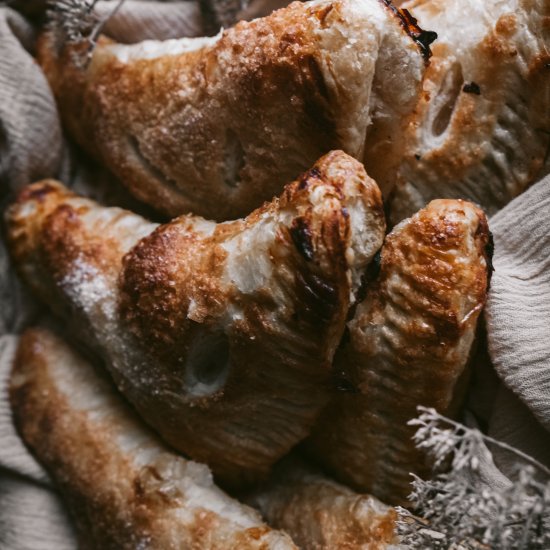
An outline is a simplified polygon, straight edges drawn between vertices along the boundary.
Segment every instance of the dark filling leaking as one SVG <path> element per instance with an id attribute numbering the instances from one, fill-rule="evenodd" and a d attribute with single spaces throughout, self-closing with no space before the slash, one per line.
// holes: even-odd
<path id="1" fill-rule="evenodd" d="M 401 25 L 407 34 L 412 38 L 419 48 L 422 55 L 426 63 L 427 63 L 432 55 L 430 46 L 438 37 L 437 33 L 433 31 L 425 31 L 419 26 L 416 18 L 412 16 L 410 12 L 406 9 L 400 9 L 395 7 L 390 0 L 379 0 L 398 17 Z"/>

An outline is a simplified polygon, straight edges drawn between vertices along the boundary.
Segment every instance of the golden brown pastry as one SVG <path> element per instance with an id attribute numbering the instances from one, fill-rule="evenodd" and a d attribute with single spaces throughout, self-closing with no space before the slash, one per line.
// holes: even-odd
<path id="1" fill-rule="evenodd" d="M 396 511 L 370 495 L 360 495 L 322 475 L 304 463 L 293 457 L 288 457 L 275 467 L 273 475 L 269 483 L 247 498 L 247 502 L 259 509 L 265 519 L 271 526 L 282 529 L 289 534 L 302 550 L 387 550 L 401 548 L 395 531 Z"/>
<path id="2" fill-rule="evenodd" d="M 125 45 L 101 41 L 86 69 L 74 62 L 76 47 L 68 47 L 57 56 L 54 37 L 45 34 L 39 48 L 39 59 L 56 96 L 63 121 L 70 135 L 116 174 L 138 198 L 173 216 L 188 212 L 219 220 L 242 216 L 279 193 L 285 185 L 331 149 L 341 149 L 362 161 L 372 102 L 377 104 L 377 118 L 404 119 L 416 102 L 424 67 L 423 55 L 397 12 L 380 0 L 320 0 L 306 3 L 296 2 L 264 18 L 241 23 L 213 38 L 186 39 Z M 371 88 L 384 91 L 380 101 L 371 100 Z"/>
<path id="3" fill-rule="evenodd" d="M 353 318 L 348 324 L 349 336 L 336 356 L 334 368 L 337 376 L 342 378 L 342 387 L 348 390 L 333 399 L 318 421 L 308 445 L 313 455 L 341 480 L 390 504 L 404 503 L 410 491 L 411 472 L 424 476 L 429 475 L 423 454 L 415 449 L 411 438 L 416 429 L 406 423 L 417 416 L 417 405 L 432 407 L 446 415 L 455 415 L 462 397 L 466 368 L 476 330 L 477 320 L 486 300 L 489 265 L 487 251 L 489 236 L 486 218 L 479 208 L 468 202 L 457 200 L 435 200 L 411 218 L 402 222 L 387 236 L 381 254 L 380 272 L 376 280 L 367 290 L 365 299 L 359 304 Z"/>
<path id="4" fill-rule="evenodd" d="M 365 268 L 382 243 L 385 228 L 380 191 L 358 162 L 341 152 L 333 152 L 320 159 L 310 171 L 285 188 L 281 198 L 268 203 L 243 220 L 219 224 L 186 215 L 158 228 L 126 210 L 102 207 L 89 200 L 75 196 L 59 184 L 48 180 L 26 188 L 8 213 L 8 234 L 14 259 L 25 279 L 54 309 L 71 320 L 84 342 L 102 354 L 119 388 L 165 440 L 194 459 L 207 463 L 226 483 L 235 483 L 267 473 L 270 466 L 306 435 L 327 399 L 333 355 L 343 333 L 350 301 Z"/>
<path id="5" fill-rule="evenodd" d="M 438 39 L 433 48 L 433 55 L 425 75 L 422 94 L 403 136 L 404 150 L 391 208 L 391 222 L 396 222 L 410 215 L 434 198 L 465 198 L 480 204 L 488 214 L 493 214 L 532 183 L 541 172 L 550 147 L 550 35 L 549 31 L 550 3 L 545 0 L 414 0 L 404 4 L 418 19 L 421 25 L 437 31 Z M 383 188 L 388 182 L 366 162 L 367 169 Z"/>
<path id="6" fill-rule="evenodd" d="M 135 550 L 141 548 L 164 550 L 268 550 L 288 550 L 297 548 L 287 535 L 266 526 L 256 512 L 234 500 L 215 486 L 207 466 L 183 459 L 168 449 L 140 421 L 105 378 L 54 334 L 44 329 L 31 329 L 22 335 L 11 379 L 11 401 L 15 420 L 21 435 L 40 462 L 45 466 L 64 496 L 77 527 L 80 548 L 94 550 Z"/>

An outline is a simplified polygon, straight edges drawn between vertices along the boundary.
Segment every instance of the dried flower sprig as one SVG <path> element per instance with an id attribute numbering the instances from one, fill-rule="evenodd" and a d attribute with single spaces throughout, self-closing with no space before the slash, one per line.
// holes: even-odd
<path id="1" fill-rule="evenodd" d="M 550 549 L 550 470 L 519 450 L 438 414 L 434 409 L 419 407 L 420 416 L 409 423 L 419 427 L 414 438 L 417 447 L 426 451 L 434 462 L 435 476 L 430 480 L 423 480 L 415 476 L 412 483 L 413 491 L 410 497 L 416 516 L 404 508 L 398 508 L 398 530 L 403 542 L 408 548 L 461 549 Z M 490 462 L 492 458 L 486 444 L 495 445 L 515 455 L 518 462 L 517 479 L 506 488 L 491 488 L 481 481 L 480 466 L 483 461 Z M 442 471 L 443 466 L 450 464 L 448 471 Z M 547 479 L 544 483 L 538 480 L 541 476 Z"/>
<path id="2" fill-rule="evenodd" d="M 113 8 L 105 15 L 100 17 L 95 10 L 98 0 L 49 0 L 46 16 L 48 27 L 56 39 L 59 48 L 67 44 L 85 44 L 84 48 L 78 53 L 80 62 L 86 62 L 90 59 L 98 37 L 107 21 L 116 14 L 121 7 L 125 0 L 119 0 L 113 1 Z"/>

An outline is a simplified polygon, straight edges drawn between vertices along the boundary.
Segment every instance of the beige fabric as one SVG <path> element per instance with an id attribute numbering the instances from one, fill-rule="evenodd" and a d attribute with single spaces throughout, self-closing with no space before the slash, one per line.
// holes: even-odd
<path id="1" fill-rule="evenodd" d="M 76 546 L 76 539 L 70 522 L 59 498 L 51 490 L 9 473 L 4 473 L 0 478 L 0 547 L 4 550 L 74 550 Z"/>
<path id="2" fill-rule="evenodd" d="M 507 389 L 495 388 L 496 397 L 487 417 L 489 433 L 523 449 L 548 463 L 550 441 L 550 177 L 529 190 L 493 217 L 490 224 L 495 237 L 495 271 L 486 315 L 491 358 Z M 0 8 L 0 157 L 0 209 L 4 208 L 13 192 L 29 182 L 46 176 L 59 177 L 82 192 L 112 203 L 133 204 L 101 171 L 75 160 L 63 140 L 54 102 L 44 77 L 31 57 L 33 29 L 19 14 L 6 8 Z M 10 265 L 4 243 L 0 238 L 0 549 L 5 550 L 62 550 L 76 548 L 75 539 L 65 513 L 54 492 L 48 488 L 48 477 L 28 453 L 15 433 L 7 400 L 6 383 L 18 333 L 23 327 L 36 322 L 40 312 L 39 306 L 19 283 Z M 192 2 L 128 2 L 106 28 L 119 40 L 130 42 L 151 37 L 193 36 L 201 33 L 198 6 Z M 484 466 L 488 483 L 503 485 L 508 481 L 491 463 Z M 498 455 L 494 459 L 504 473 L 510 473 L 512 466 L 505 457 Z M 105 186 L 91 188 L 87 183 L 105 181 Z M 106 2 L 101 2 L 100 10 L 110 8 Z"/>
<path id="3" fill-rule="evenodd" d="M 489 349 L 494 366 L 501 379 L 530 409 L 533 414 L 545 429 L 550 431 L 550 177 L 546 177 L 492 217 L 490 226 L 494 234 L 496 255 L 494 261 L 495 270 L 491 285 L 491 292 L 486 312 L 489 329 Z"/>
<path id="4" fill-rule="evenodd" d="M 4 192 L 9 185 L 14 190 L 31 181 L 42 178 L 52 173 L 59 174 L 63 155 L 63 144 L 61 130 L 54 101 L 45 77 L 26 49 L 31 47 L 33 42 L 33 29 L 19 14 L 11 10 L 0 8 L 0 84 L 0 190 Z"/>
<path id="5" fill-rule="evenodd" d="M 125 43 L 132 43 L 147 39 L 163 40 L 173 38 L 202 36 L 202 28 L 199 4 L 193 1 L 163 2 L 142 0 L 138 2 L 126 1 L 119 11 L 106 24 L 104 32 L 116 40 Z M 102 16 L 111 12 L 114 2 L 102 0 L 97 5 L 97 11 Z"/>

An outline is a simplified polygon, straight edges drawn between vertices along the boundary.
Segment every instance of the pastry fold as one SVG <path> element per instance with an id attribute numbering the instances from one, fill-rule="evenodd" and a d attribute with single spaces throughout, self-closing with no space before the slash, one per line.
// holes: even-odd
<path id="1" fill-rule="evenodd" d="M 390 504 L 405 504 L 410 491 L 411 473 L 428 477 L 431 472 L 424 454 L 415 447 L 411 439 L 416 429 L 406 423 L 417 416 L 417 405 L 431 407 L 448 416 L 455 415 L 461 403 L 467 377 L 467 366 L 475 336 L 478 317 L 486 301 L 488 278 L 490 271 L 490 238 L 485 214 L 473 204 L 459 200 L 435 200 L 411 218 L 402 222 L 388 235 L 382 248 L 378 274 L 348 324 L 348 333 L 336 355 L 334 368 L 342 389 L 319 418 L 308 444 L 309 452 L 339 479 Z"/>
<path id="2" fill-rule="evenodd" d="M 338 150 L 320 159 L 313 168 L 287 187 L 280 198 L 266 204 L 245 219 L 220 224 L 187 215 L 159 227 L 125 210 L 104 207 L 75 195 L 51 179 L 25 188 L 7 214 L 8 236 L 14 260 L 24 278 L 54 310 L 69 320 L 83 341 L 102 356 L 120 390 L 168 443 L 196 460 L 207 463 L 223 482 L 237 485 L 267 473 L 271 465 L 308 434 L 315 419 L 328 400 L 333 355 L 344 330 L 347 313 L 366 267 L 382 243 L 385 229 L 380 190 L 358 162 Z"/>
<path id="3" fill-rule="evenodd" d="M 243 216 L 280 193 L 285 185 L 331 149 L 341 149 L 362 161 L 370 119 L 400 122 L 416 103 L 424 67 L 424 57 L 397 12 L 381 0 L 318 0 L 306 3 L 296 2 L 266 17 L 239 24 L 213 38 L 185 39 L 124 45 L 101 39 L 88 66 L 78 60 L 79 45 L 57 49 L 56 37 L 48 33 L 40 40 L 38 59 L 52 87 L 66 129 L 77 142 L 112 171 L 139 199 L 172 216 L 190 212 L 220 221 Z M 388 153 L 400 156 L 398 139 Z"/>
<path id="4" fill-rule="evenodd" d="M 438 32 L 438 39 L 432 49 L 433 55 L 424 77 L 422 93 L 402 137 L 404 144 L 394 195 L 390 204 L 391 222 L 396 223 L 425 206 L 430 200 L 440 198 L 464 198 L 481 205 L 490 216 L 548 171 L 547 159 L 550 142 L 550 36 L 548 28 L 550 5 L 547 0 L 413 0 L 404 4 L 424 26 Z M 366 162 L 370 174 L 382 187 L 387 185 L 383 175 L 370 168 Z"/>
<path id="5" fill-rule="evenodd" d="M 328 478 L 295 457 L 288 457 L 276 466 L 268 484 L 262 487 L 253 494 L 249 495 L 246 501 L 259 510 L 270 525 L 283 530 L 288 533 L 302 550 L 383 550 L 400 549 L 399 541 L 395 531 L 396 511 L 370 495 L 358 494 L 348 488 Z"/>
<path id="6" fill-rule="evenodd" d="M 183 459 L 167 448 L 143 425 L 106 378 L 51 331 L 44 329 L 29 329 L 21 338 L 11 378 L 10 395 L 15 420 L 23 439 L 50 474 L 65 498 L 79 534 L 79 548 L 88 549 L 215 550 L 289 550 L 297 548 L 286 534 L 269 528 L 255 511 L 231 498 L 215 486 L 207 466 Z"/>

